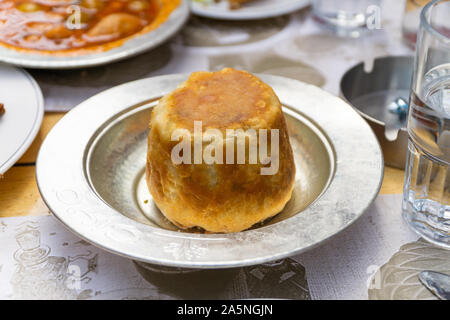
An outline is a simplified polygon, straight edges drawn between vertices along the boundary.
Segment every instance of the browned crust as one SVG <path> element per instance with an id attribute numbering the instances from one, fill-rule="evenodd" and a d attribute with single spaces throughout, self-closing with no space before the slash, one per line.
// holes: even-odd
<path id="1" fill-rule="evenodd" d="M 148 186 L 156 204 L 166 217 L 176 224 L 185 228 L 200 227 L 211 232 L 236 232 L 244 230 L 259 222 L 275 215 L 281 211 L 291 196 L 295 174 L 295 166 L 285 121 L 279 101 L 272 89 L 257 78 L 250 74 L 251 83 L 255 81 L 265 88 L 261 91 L 256 90 L 258 98 L 268 94 L 273 104 L 271 106 L 275 113 L 259 112 L 257 106 L 246 105 L 248 117 L 244 117 L 237 108 L 230 107 L 223 125 L 218 127 L 234 126 L 251 118 L 264 119 L 265 129 L 279 129 L 279 171 L 274 175 L 260 175 L 260 169 L 265 166 L 261 164 L 185 164 L 175 165 L 171 160 L 171 150 L 178 142 L 168 141 L 153 114 L 150 126 L 146 172 Z M 171 108 L 169 124 L 187 125 L 176 111 L 177 104 L 165 104 L 186 87 L 183 85 L 164 98 L 158 108 Z M 230 72 L 238 78 L 249 74 L 230 69 L 213 74 L 209 73 L 193 74 L 190 79 L 205 81 L 210 78 L 220 79 L 221 74 Z M 211 126 L 217 126 L 215 116 L 203 111 L 196 115 Z M 195 90 L 196 86 L 190 87 L 194 82 L 187 81 L 188 90 Z M 220 90 L 227 97 L 227 86 L 223 85 Z M 189 106 L 195 110 L 194 105 Z"/>
<path id="2" fill-rule="evenodd" d="M 281 104 L 270 87 L 248 72 L 235 70 L 230 68 L 217 72 L 197 72 L 192 74 L 187 81 L 185 86 L 176 90 L 166 99 L 165 104 L 172 114 L 171 119 L 180 127 L 192 130 L 194 121 L 201 120 L 205 128 L 214 128 L 221 129 L 239 127 L 249 127 L 254 126 L 255 119 L 260 119 L 266 116 L 271 106 Z"/>

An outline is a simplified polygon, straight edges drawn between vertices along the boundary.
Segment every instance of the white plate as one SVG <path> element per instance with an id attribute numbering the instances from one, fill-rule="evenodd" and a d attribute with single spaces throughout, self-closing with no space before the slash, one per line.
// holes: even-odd
<path id="1" fill-rule="evenodd" d="M 39 130 L 43 118 L 44 110 L 43 96 L 39 87 L 35 81 L 28 73 L 23 70 L 6 65 L 0 63 L 0 102 L 4 103 L 6 112 L 0 119 L 0 174 L 4 173 L 21 157 L 31 144 Z"/>
<path id="2" fill-rule="evenodd" d="M 310 4 L 310 0 L 256 0 L 244 4 L 240 9 L 232 10 L 229 9 L 227 0 L 222 0 L 218 3 L 204 4 L 198 2 L 194 0 L 191 0 L 191 9 L 194 14 L 205 17 L 212 18 L 230 20 L 249 20 L 260 19 L 278 16 L 290 13 L 305 7 Z"/>
<path id="3" fill-rule="evenodd" d="M 179 6 L 171 13 L 167 20 L 154 30 L 132 38 L 126 41 L 121 45 L 113 49 L 98 53 L 72 56 L 55 56 L 44 54 L 29 53 L 25 51 L 20 51 L 0 46 L 0 61 L 19 66 L 32 68 L 51 69 L 66 69 L 88 67 L 101 65 L 131 57 L 149 50 L 159 45 L 174 35 L 183 25 L 187 20 L 189 16 L 189 6 L 187 0 L 183 0 Z"/>

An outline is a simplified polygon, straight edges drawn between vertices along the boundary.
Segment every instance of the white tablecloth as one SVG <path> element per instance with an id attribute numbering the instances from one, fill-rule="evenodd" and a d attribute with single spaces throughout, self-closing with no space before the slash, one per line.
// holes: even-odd
<path id="1" fill-rule="evenodd" d="M 229 299 L 252 298 L 325 299 L 374 299 L 435 298 L 418 282 L 417 273 L 424 269 L 432 269 L 443 272 L 450 272 L 450 251 L 435 247 L 421 240 L 405 224 L 400 215 L 401 195 L 381 195 L 356 223 L 321 246 L 303 254 L 275 263 L 230 270 L 171 275 L 164 274 L 164 270 L 149 271 L 137 266 L 130 260 L 99 249 L 80 239 L 68 231 L 53 216 L 6 218 L 0 219 L 0 240 L 2 247 L 0 254 L 0 299 L 25 298 L 66 299 L 143 299 L 216 298 Z M 26 255 L 26 247 L 39 247 L 38 254 Z"/>

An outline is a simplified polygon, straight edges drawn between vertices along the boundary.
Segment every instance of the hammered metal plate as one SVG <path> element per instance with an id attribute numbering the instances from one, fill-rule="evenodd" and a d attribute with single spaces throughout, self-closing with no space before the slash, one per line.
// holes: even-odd
<path id="1" fill-rule="evenodd" d="M 167 20 L 154 30 L 132 38 L 128 40 L 118 47 L 102 52 L 98 53 L 70 56 L 57 56 L 46 54 L 41 54 L 31 53 L 24 51 L 11 49 L 4 46 L 0 46 L 0 61 L 18 66 L 43 69 L 66 69 L 88 67 L 101 65 L 131 57 L 155 47 L 167 40 L 179 30 L 187 20 L 189 16 L 189 7 L 188 0 L 182 0 L 181 4 L 171 13 Z"/>
<path id="2" fill-rule="evenodd" d="M 294 195 L 283 212 L 272 219 L 247 231 L 229 234 L 203 234 L 180 230 L 167 221 L 152 202 L 143 178 L 146 149 L 147 127 L 151 110 L 161 96 L 169 92 L 186 79 L 188 75 L 171 75 L 140 80 L 113 88 L 88 99 L 66 115 L 49 134 L 43 144 L 37 160 L 37 180 L 43 198 L 56 217 L 75 233 L 99 247 L 132 259 L 153 264 L 189 268 L 223 268 L 258 264 L 279 259 L 302 252 L 322 243 L 351 224 L 362 214 L 378 193 L 383 175 L 383 161 L 377 140 L 364 120 L 346 103 L 318 88 L 295 80 L 275 76 L 259 75 L 265 82 L 272 86 L 282 102 L 294 151 L 297 171 Z"/>
<path id="3" fill-rule="evenodd" d="M 180 229 L 166 219 L 153 202 L 145 180 L 145 170 L 147 148 L 148 126 L 152 108 L 157 104 L 157 99 L 143 105 L 133 106 L 113 119 L 109 119 L 107 127 L 100 131 L 87 147 L 86 170 L 86 176 L 93 190 L 109 205 L 126 216 L 139 222 L 169 230 L 176 230 L 186 232 L 200 232 L 196 229 L 186 231 Z M 282 212 L 272 219 L 254 227 L 259 227 L 281 221 L 295 215 L 304 209 L 316 199 L 325 189 L 332 177 L 334 170 L 334 154 L 330 144 L 321 131 L 310 121 L 294 110 L 285 107 L 284 110 L 293 149 L 296 166 L 296 178 L 293 196 L 288 204 Z"/>

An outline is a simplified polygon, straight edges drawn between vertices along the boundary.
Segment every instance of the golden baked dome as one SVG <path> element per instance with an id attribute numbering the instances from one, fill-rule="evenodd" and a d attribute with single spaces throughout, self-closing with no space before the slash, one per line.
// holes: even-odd
<path id="1" fill-rule="evenodd" d="M 275 215 L 281 211 L 291 196 L 294 183 L 295 167 L 285 121 L 279 100 L 270 86 L 248 72 L 228 68 L 217 72 L 195 72 L 182 84 L 169 94 L 162 98 L 152 112 L 148 142 L 148 149 L 146 173 L 147 184 L 157 206 L 168 219 L 181 228 L 199 227 L 211 232 L 238 232 L 249 228 L 253 225 Z"/>

